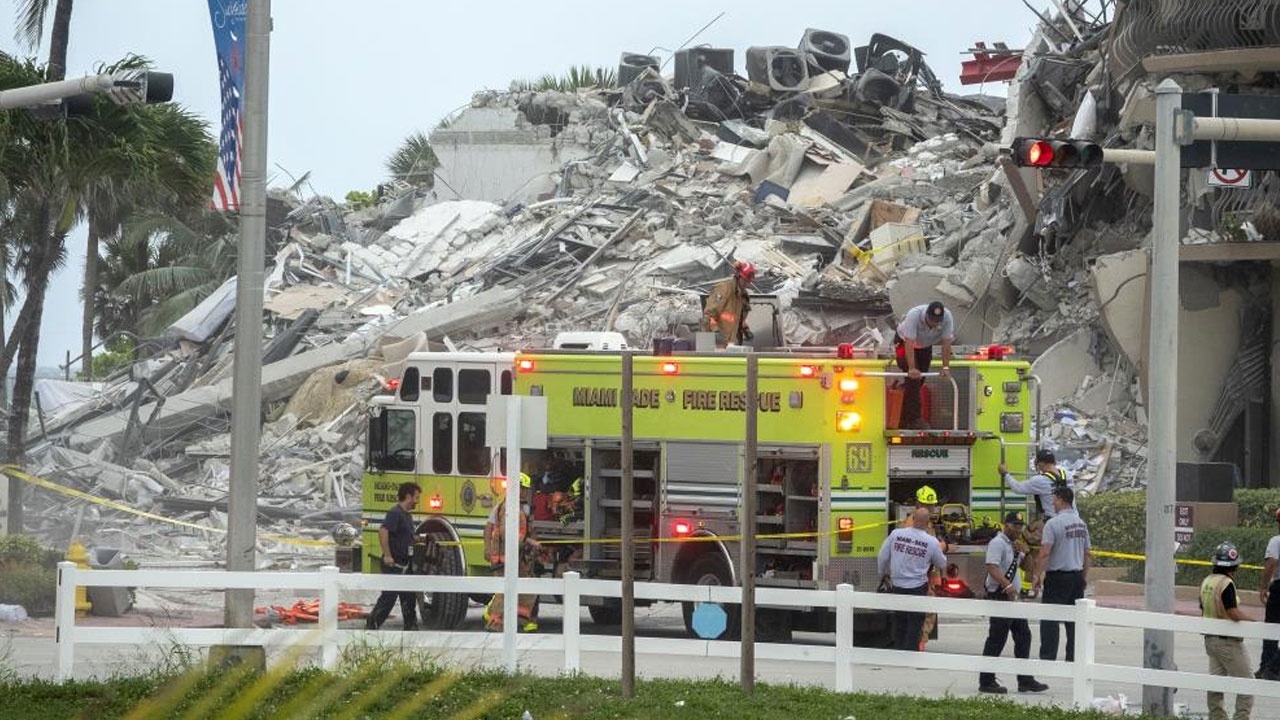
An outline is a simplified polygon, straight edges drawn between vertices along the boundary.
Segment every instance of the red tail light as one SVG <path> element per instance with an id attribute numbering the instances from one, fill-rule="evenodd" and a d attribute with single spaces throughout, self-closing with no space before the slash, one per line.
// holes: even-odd
<path id="1" fill-rule="evenodd" d="M 957 580 L 948 580 L 945 584 L 947 591 L 959 591 L 963 589 L 964 585 L 963 581 Z"/>
<path id="2" fill-rule="evenodd" d="M 517 369 L 521 372 L 531 372 L 534 368 L 534 362 L 530 359 L 520 359 L 517 363 Z"/>
<path id="3" fill-rule="evenodd" d="M 392 378 L 384 381 L 384 388 L 393 392 L 399 389 L 401 382 L 400 378 Z"/>
<path id="4" fill-rule="evenodd" d="M 693 532 L 693 527 L 691 522 L 687 520 L 675 520 L 672 525 L 672 534 L 677 537 L 684 537 L 689 535 Z"/>

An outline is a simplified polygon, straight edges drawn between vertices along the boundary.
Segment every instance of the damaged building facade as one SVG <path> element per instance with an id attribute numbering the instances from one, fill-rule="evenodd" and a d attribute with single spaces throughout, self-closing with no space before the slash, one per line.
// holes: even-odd
<path id="1" fill-rule="evenodd" d="M 375 207 L 354 210 L 326 199 L 274 195 L 271 228 L 275 249 L 265 300 L 260 558 L 262 566 L 317 566 L 332 556 L 322 542 L 335 521 L 359 518 L 365 405 L 386 379 L 397 377 L 408 353 L 424 348 L 490 350 L 545 346 L 561 330 L 614 330 L 636 347 L 698 328 L 701 296 L 743 259 L 760 269 L 752 292 L 773 297 L 749 318 L 759 344 L 891 346 L 895 321 L 912 306 L 940 299 L 954 311 L 959 342 L 1008 344 L 1035 360 L 1046 403 L 1038 428 L 1088 493 L 1138 488 L 1146 482 L 1145 331 L 1152 178 L 1146 166 L 1044 172 L 1013 167 L 1000 151 L 1016 137 L 1079 137 L 1111 147 L 1149 147 L 1156 82 L 1172 76 L 1186 88 L 1277 95 L 1280 35 L 1280 2 L 1143 2 L 1067 2 L 1064 15 L 1044 16 L 1024 47 L 1006 98 L 950 95 L 909 40 L 814 29 L 787 45 L 680 50 L 667 77 L 652 56 L 623 53 L 617 88 L 483 93 L 430 139 L 442 165 L 433 191 L 393 187 Z M 236 334 L 226 288 L 170 330 L 160 351 L 91 390 L 46 382 L 41 395 L 63 398 L 33 422 L 27 472 L 105 500 L 96 504 L 33 486 L 26 492 L 26 528 L 59 545 L 79 534 L 147 559 L 218 562 L 224 555 L 229 458 L 230 360 Z M 1267 486 L 1280 462 L 1280 443 L 1268 442 L 1280 420 L 1271 319 L 1277 307 L 1280 234 L 1272 173 L 1257 173 L 1251 189 L 1210 187 L 1203 171 L 1187 171 L 1184 185 L 1178 442 L 1180 460 L 1233 462 L 1244 486 Z M 209 529 L 169 524 L 127 513 L 122 505 Z"/>

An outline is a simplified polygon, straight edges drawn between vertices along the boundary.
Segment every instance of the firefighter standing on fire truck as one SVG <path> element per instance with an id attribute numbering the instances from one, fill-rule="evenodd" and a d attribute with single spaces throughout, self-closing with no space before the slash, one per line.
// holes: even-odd
<path id="1" fill-rule="evenodd" d="M 717 342 L 725 345 L 740 344 L 753 338 L 753 334 L 747 326 L 746 320 L 750 310 L 750 305 L 747 287 L 754 281 L 756 274 L 755 266 L 751 262 L 739 261 L 734 263 L 734 275 L 714 286 L 707 299 L 703 314 L 702 327 L 703 331 L 713 331 L 717 333 Z"/>
<path id="2" fill-rule="evenodd" d="M 506 503 L 502 500 L 505 496 L 505 478 L 497 477 L 494 482 L 495 505 L 485 525 L 484 536 L 485 557 L 489 560 L 493 574 L 501 577 L 505 570 L 505 521 Z M 522 472 L 520 476 L 521 488 L 521 506 L 518 524 L 518 574 L 523 577 L 532 577 L 532 564 L 529 552 L 540 550 L 540 545 L 531 535 L 527 506 L 532 484 L 530 476 Z M 520 622 L 519 629 L 524 632 L 535 632 L 539 628 L 535 618 L 536 595 L 520 594 L 517 609 Z M 504 597 L 503 593 L 495 593 L 484 611 L 485 628 L 497 633 L 503 629 Z"/>

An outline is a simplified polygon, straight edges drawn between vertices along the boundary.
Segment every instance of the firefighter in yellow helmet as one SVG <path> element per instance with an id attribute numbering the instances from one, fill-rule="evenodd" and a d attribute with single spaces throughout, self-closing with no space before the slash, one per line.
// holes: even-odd
<path id="1" fill-rule="evenodd" d="M 939 499 L 936 490 L 928 485 L 922 485 L 916 492 L 917 507 L 929 508 L 931 515 L 931 519 L 928 530 L 929 534 L 937 538 L 941 549 L 944 554 L 951 550 L 945 537 L 937 532 L 934 514 L 938 507 Z M 937 624 L 937 613 L 927 613 L 924 618 L 919 644 L 920 650 L 923 651 L 929 636 Z M 930 569 L 927 595 L 936 596 L 938 586 L 941 582 L 941 575 L 934 569 Z"/>
<path id="2" fill-rule="evenodd" d="M 505 568 L 505 521 L 506 505 L 505 500 L 506 478 L 498 477 L 492 482 L 495 502 L 485 526 L 484 537 L 484 552 L 495 576 L 503 576 Z M 532 574 L 532 554 L 542 548 L 534 538 L 525 506 L 530 499 L 532 482 L 530 476 L 520 472 L 521 507 L 518 525 L 518 575 L 529 578 Z M 517 608 L 521 632 L 535 632 L 538 628 L 535 613 L 536 595 L 520 594 Z M 486 630 L 498 632 L 503 629 L 504 595 L 498 592 L 491 599 L 483 613 Z"/>

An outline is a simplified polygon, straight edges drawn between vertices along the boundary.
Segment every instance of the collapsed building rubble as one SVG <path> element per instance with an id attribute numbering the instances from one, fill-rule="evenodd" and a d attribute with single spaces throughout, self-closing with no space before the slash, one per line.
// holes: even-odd
<path id="1" fill-rule="evenodd" d="M 783 337 L 791 344 L 888 347 L 896 318 L 914 305 L 939 298 L 954 310 L 960 343 L 1009 343 L 1033 358 L 1045 392 L 1040 432 L 1090 493 L 1145 483 L 1142 343 L 1151 179 L 1142 168 L 1107 168 L 1039 178 L 1000 164 L 998 144 L 1067 129 L 1116 146 L 1140 146 L 1149 137 L 1151 89 L 1158 75 L 1133 71 L 1156 46 L 1144 4 L 1067 3 L 1066 15 L 1042 18 L 1005 100 L 946 94 L 918 49 L 882 34 L 856 49 L 840 34 L 810 29 L 798 47 L 755 47 L 746 52 L 748 77 L 735 75 L 732 49 L 698 48 L 676 53 L 675 77 L 663 77 L 649 56 L 623 54 L 620 88 L 476 94 L 469 109 L 432 135 L 449 187 L 426 191 L 390 184 L 377 206 L 353 211 L 323 198 L 273 197 L 283 207 L 265 307 L 260 515 L 264 564 L 316 564 L 331 557 L 320 541 L 335 520 L 359 518 L 365 402 L 415 349 L 514 349 L 545 344 L 559 330 L 617 330 L 635 346 L 698 325 L 701 295 L 742 259 L 761 269 L 753 292 L 774 297 L 778 314 L 750 318 L 758 338 Z M 31 472 L 110 501 L 107 505 L 74 501 L 43 490 L 29 494 L 29 528 L 55 541 L 82 534 L 145 558 L 221 558 L 229 468 L 230 357 L 235 334 L 225 287 L 171 329 L 164 348 L 88 393 L 40 389 L 59 396 L 32 425 Z M 1268 336 L 1240 328 L 1270 327 L 1257 270 L 1228 266 L 1204 271 L 1183 317 L 1223 328 L 1216 340 L 1240 356 L 1196 383 L 1203 409 L 1188 421 L 1201 457 L 1222 457 L 1243 406 L 1229 392 L 1243 378 L 1257 380 Z M 1198 216 L 1191 241 L 1237 240 L 1246 208 L 1268 208 L 1266 187 L 1228 204 L 1206 186 L 1190 194 Z M 207 532 L 123 514 L 113 502 L 210 528 Z M 1184 82 L 1206 88 L 1224 82 L 1223 69 L 1201 76 L 1184 67 Z M 514 154 L 509 165 L 491 162 L 496 145 Z M 1255 235 L 1273 232 L 1261 218 L 1247 225 Z M 1204 38 L 1202 52 L 1230 45 Z"/>

